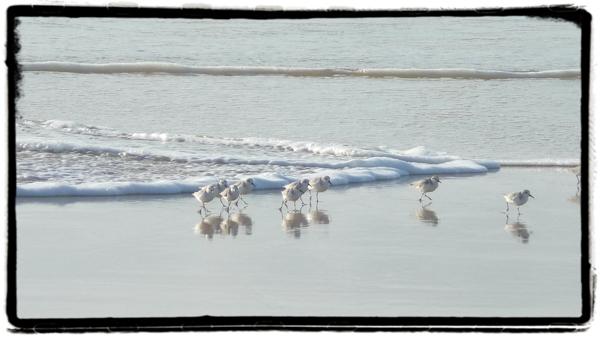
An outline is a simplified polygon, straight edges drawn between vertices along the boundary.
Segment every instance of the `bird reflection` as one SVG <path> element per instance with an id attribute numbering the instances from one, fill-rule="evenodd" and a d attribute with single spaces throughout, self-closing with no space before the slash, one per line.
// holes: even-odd
<path id="1" fill-rule="evenodd" d="M 194 227 L 196 234 L 200 234 L 209 239 L 213 238 L 215 234 L 220 234 L 223 236 L 231 236 L 235 237 L 238 235 L 240 226 L 244 227 L 246 235 L 251 235 L 253 222 L 250 216 L 240 212 L 236 212 L 223 217 L 222 214 L 218 215 L 211 215 L 202 218 L 201 222 Z"/>
<path id="2" fill-rule="evenodd" d="M 226 235 L 237 236 L 238 232 L 239 224 L 236 222 L 232 220 L 230 216 L 226 217 L 228 218 L 222 219 L 224 220 L 220 223 L 221 233 L 222 235 Z"/>
<path id="3" fill-rule="evenodd" d="M 329 224 L 330 222 L 330 218 L 328 214 L 324 211 L 318 209 L 318 206 L 315 210 L 309 209 L 309 211 L 307 215 L 307 219 L 310 224 Z"/>
<path id="4" fill-rule="evenodd" d="M 521 241 L 521 242 L 525 244 L 529 242 L 529 238 L 532 233 L 527 227 L 525 223 L 519 221 L 518 217 L 515 222 L 508 224 L 509 220 L 507 216 L 506 223 L 504 229 L 508 232 L 514 237 Z"/>
<path id="5" fill-rule="evenodd" d="M 252 218 L 248 215 L 244 213 L 238 212 L 235 213 L 231 215 L 231 220 L 235 222 L 239 225 L 244 227 L 245 229 L 245 234 L 247 235 L 251 235 L 252 233 L 252 224 L 253 226 Z"/>
<path id="6" fill-rule="evenodd" d="M 300 230 L 303 227 L 307 227 L 309 223 L 307 217 L 301 211 L 289 211 L 285 213 L 281 213 L 282 217 L 282 226 L 284 230 L 288 232 L 293 234 L 295 238 L 300 238 L 301 233 Z"/>
<path id="7" fill-rule="evenodd" d="M 429 203 L 425 205 L 420 207 L 415 211 L 415 215 L 417 219 L 426 224 L 432 225 L 433 226 L 437 226 L 439 219 L 435 211 L 432 210 L 427 208 L 432 203 Z"/>
<path id="8" fill-rule="evenodd" d="M 203 235 L 207 238 L 212 239 L 215 233 L 221 232 L 220 224 L 223 220 L 222 216 L 213 215 L 202 218 L 201 222 L 195 226 L 195 233 Z"/>

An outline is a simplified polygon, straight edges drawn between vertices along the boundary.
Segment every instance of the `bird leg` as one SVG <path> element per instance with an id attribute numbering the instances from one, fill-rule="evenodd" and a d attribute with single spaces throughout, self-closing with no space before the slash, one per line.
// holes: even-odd
<path id="1" fill-rule="evenodd" d="M 222 195 L 219 199 L 223 207 L 225 207 L 225 204 L 223 202 L 223 198 Z"/>
<path id="2" fill-rule="evenodd" d="M 279 209 L 281 211 L 283 207 L 285 201 L 282 201 L 282 202 Z"/>
<path id="3" fill-rule="evenodd" d="M 518 215 L 521 215 L 520 211 L 520 207 L 517 207 L 518 211 Z"/>
<path id="4" fill-rule="evenodd" d="M 506 211 L 508 214 L 509 210 L 509 205 L 507 201 L 506 206 Z"/>
<path id="5" fill-rule="evenodd" d="M 432 200 L 430 197 L 425 194 L 423 195 L 428 198 L 430 200 Z"/>
<path id="6" fill-rule="evenodd" d="M 301 195 L 300 198 L 300 200 L 303 207 L 306 203 L 303 201 L 302 196 Z"/>
<path id="7" fill-rule="evenodd" d="M 248 203 L 243 199 L 241 195 L 240 194 L 239 200 L 240 200 L 246 205 L 248 205 Z"/>

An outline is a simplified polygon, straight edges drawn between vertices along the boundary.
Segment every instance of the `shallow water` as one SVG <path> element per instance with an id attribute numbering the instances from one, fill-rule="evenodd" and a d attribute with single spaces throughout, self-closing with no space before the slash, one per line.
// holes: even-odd
<path id="1" fill-rule="evenodd" d="M 495 316 L 526 317 L 549 316 L 577 316 L 581 313 L 580 254 L 580 205 L 576 197 L 576 179 L 567 170 L 547 169 L 505 169 L 493 174 L 442 177 L 440 188 L 431 194 L 434 203 L 424 208 L 418 205 L 418 193 L 407 185 L 408 181 L 381 182 L 352 187 L 336 187 L 320 195 L 319 209 L 304 207 L 300 212 L 282 216 L 277 209 L 280 199 L 276 193 L 260 192 L 245 197 L 250 205 L 241 211 L 248 217 L 241 218 L 232 211 L 230 221 L 215 225 L 209 217 L 203 224 L 196 201 L 191 196 L 95 198 L 20 198 L 17 205 L 18 225 L 18 317 L 192 316 L 209 315 L 394 316 Z M 525 186 L 537 197 L 523 206 L 520 218 L 513 209 L 506 219 L 502 192 L 517 190 Z M 209 207 L 216 216 L 219 208 L 215 201 Z"/>

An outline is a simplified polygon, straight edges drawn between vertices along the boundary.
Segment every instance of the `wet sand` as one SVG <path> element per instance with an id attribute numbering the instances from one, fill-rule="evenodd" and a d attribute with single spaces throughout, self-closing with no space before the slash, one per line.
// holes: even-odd
<path id="1" fill-rule="evenodd" d="M 198 213 L 199 205 L 191 195 L 76 198 L 17 198 L 17 276 L 18 316 L 22 318 L 78 317 L 219 316 L 261 315 L 276 316 L 499 316 L 509 317 L 558 316 L 579 316 L 581 312 L 580 256 L 581 222 L 575 177 L 566 169 L 542 168 L 506 168 L 499 171 L 481 175 L 443 176 L 440 188 L 431 194 L 434 202 L 423 208 L 418 201 L 419 193 L 407 185 L 413 179 L 335 187 L 321 195 L 318 208 L 305 206 L 299 212 L 279 213 L 280 195 L 275 191 L 261 191 L 245 197 L 250 205 L 241 211 L 223 212 L 220 220 L 217 200 L 210 205 L 212 216 L 205 218 Z M 530 189 L 535 198 L 522 207 L 520 218 L 513 209 L 507 219 L 502 193 Z"/>

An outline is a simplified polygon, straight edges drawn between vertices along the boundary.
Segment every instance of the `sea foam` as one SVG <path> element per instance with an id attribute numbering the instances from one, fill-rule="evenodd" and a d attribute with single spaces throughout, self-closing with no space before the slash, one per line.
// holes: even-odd
<path id="1" fill-rule="evenodd" d="M 58 120 L 37 121 L 23 120 L 21 125 L 56 130 L 63 132 L 88 135 L 83 143 L 50 141 L 40 137 L 29 139 L 17 139 L 16 151 L 43 152 L 53 154 L 77 154 L 139 161 L 144 165 L 150 165 L 154 162 L 173 162 L 176 168 L 179 163 L 188 165 L 205 164 L 225 165 L 224 178 L 235 180 L 247 177 L 253 177 L 258 190 L 278 189 L 290 182 L 302 178 L 318 175 L 329 175 L 334 185 L 343 185 L 394 179 L 414 175 L 424 176 L 436 174 L 480 174 L 498 169 L 502 166 L 556 166 L 567 167 L 579 164 L 576 159 L 539 159 L 507 160 L 467 159 L 441 152 L 433 151 L 421 146 L 405 150 L 390 149 L 384 146 L 364 148 L 345 145 L 267 138 L 224 138 L 196 135 L 178 135 L 161 132 L 150 133 L 144 132 L 128 133 L 108 128 Z M 24 197 L 67 196 L 109 196 L 141 194 L 167 194 L 190 193 L 196 191 L 199 187 L 216 181 L 216 177 L 200 177 L 187 180 L 178 180 L 128 181 L 128 177 L 121 181 L 78 183 L 39 181 L 17 184 L 17 196 Z M 151 147 L 139 140 L 167 142 L 190 142 L 224 146 L 241 147 L 243 151 L 239 151 L 234 155 L 219 155 L 213 152 L 180 150 L 176 147 Z M 262 174 L 242 175 L 247 170 L 240 165 L 264 165 L 270 171 Z M 290 152 L 306 152 L 315 156 L 278 156 L 277 151 Z M 105 137 L 117 137 L 126 141 L 113 142 Z"/>

